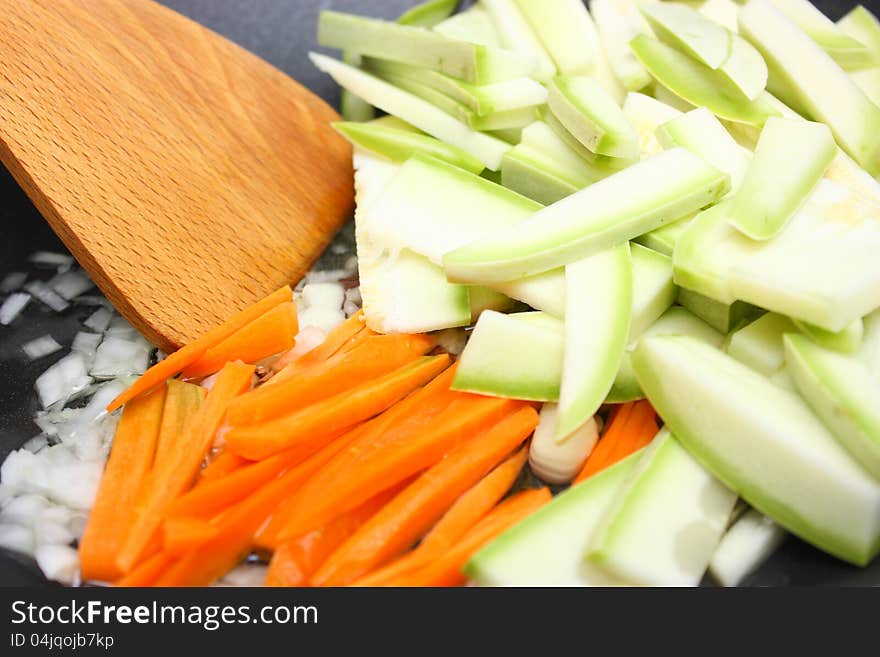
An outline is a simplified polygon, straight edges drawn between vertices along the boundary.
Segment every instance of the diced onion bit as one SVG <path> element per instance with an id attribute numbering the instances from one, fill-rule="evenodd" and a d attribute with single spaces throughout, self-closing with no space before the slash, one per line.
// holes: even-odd
<path id="1" fill-rule="evenodd" d="M 14 293 L 8 297 L 0 307 L 0 325 L 8 325 L 15 320 L 32 298 L 30 294 L 22 293 Z"/>
<path id="2" fill-rule="evenodd" d="M 101 343 L 96 350 L 90 371 L 91 376 L 100 379 L 110 379 L 122 376 L 143 374 L 148 365 L 151 345 L 140 337 L 130 339 L 109 334 L 108 330 L 108 335 Z"/>
<path id="3" fill-rule="evenodd" d="M 80 391 L 92 383 L 92 379 L 88 374 L 84 357 L 80 353 L 72 352 L 57 362 L 38 377 L 34 384 L 43 407 L 47 409 L 59 403 L 64 403 L 76 392 Z"/>
<path id="4" fill-rule="evenodd" d="M 85 327 L 97 332 L 102 332 L 106 330 L 109 325 L 113 315 L 112 311 L 104 307 L 97 310 L 83 322 Z"/>
<path id="5" fill-rule="evenodd" d="M 24 284 L 27 278 L 27 274 L 23 272 L 13 272 L 6 275 L 0 283 L 0 292 L 7 293 L 17 290 Z"/>
<path id="6" fill-rule="evenodd" d="M 71 349 L 84 355 L 90 363 L 98 347 L 103 338 L 100 334 L 96 333 L 82 331 L 77 333 L 71 345 Z"/>
<path id="7" fill-rule="evenodd" d="M 59 312 L 66 310 L 69 306 L 68 302 L 45 283 L 41 281 L 32 281 L 24 285 L 24 289 L 34 297 L 54 311 Z"/>
<path id="8" fill-rule="evenodd" d="M 72 256 L 65 254 L 43 251 L 37 251 L 29 256 L 28 260 L 38 266 L 57 267 L 69 267 L 73 265 L 74 261 Z"/>
<path id="9" fill-rule="evenodd" d="M 62 345 L 57 342 L 51 335 L 44 335 L 28 342 L 23 345 L 22 349 L 30 360 L 36 360 L 56 352 L 62 348 Z"/>
<path id="10" fill-rule="evenodd" d="M 92 282 L 82 270 L 74 270 L 58 274 L 49 281 L 48 286 L 66 300 L 71 300 L 89 290 L 94 286 Z"/>

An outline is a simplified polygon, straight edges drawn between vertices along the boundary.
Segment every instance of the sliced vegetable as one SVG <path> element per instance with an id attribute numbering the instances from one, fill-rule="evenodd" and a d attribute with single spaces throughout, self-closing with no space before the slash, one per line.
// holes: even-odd
<path id="1" fill-rule="evenodd" d="M 595 80 L 587 76 L 556 76 L 549 87 L 548 104 L 553 113 L 569 132 L 593 153 L 627 159 L 637 158 L 639 151 L 637 135 L 620 108 Z"/>
<path id="2" fill-rule="evenodd" d="M 507 281 L 543 272 L 614 246 L 716 201 L 729 190 L 729 177 L 684 149 L 676 148 L 659 154 L 612 175 L 533 215 L 531 219 L 453 251 L 442 258 L 449 280 L 480 284 Z"/>
<path id="3" fill-rule="evenodd" d="M 649 85 L 652 80 L 651 76 L 635 57 L 629 47 L 629 43 L 638 33 L 648 33 L 650 29 L 639 14 L 638 3 L 633 0 L 591 0 L 590 11 L 595 21 L 603 51 L 607 58 L 608 64 L 619 82 L 627 91 L 637 91 Z"/>
<path id="4" fill-rule="evenodd" d="M 298 444 L 308 444 L 330 434 L 354 425 L 383 411 L 413 390 L 430 380 L 449 366 L 450 360 L 446 354 L 430 357 L 422 357 L 378 378 L 273 420 L 232 429 L 226 436 L 227 447 L 230 451 L 251 459 L 265 458 Z"/>
<path id="5" fill-rule="evenodd" d="M 620 365 L 629 332 L 633 296 L 632 269 L 629 244 L 625 243 L 566 266 L 565 270 L 566 294 L 565 343 L 556 438 L 558 442 L 573 432 L 596 413 L 611 387 Z"/>
<path id="6" fill-rule="evenodd" d="M 709 572 L 717 582 L 726 587 L 736 586 L 746 577 L 760 566 L 776 549 L 784 540 L 787 534 L 780 526 L 753 509 L 749 509 L 745 514 L 735 521 L 725 533 L 714 552 L 709 565 Z"/>
<path id="7" fill-rule="evenodd" d="M 706 18 L 694 9 L 681 3 L 668 3 L 654 2 L 640 7 L 641 13 L 647 20 L 654 34 L 662 41 L 712 69 L 719 69 L 731 55 L 733 35 L 724 27 Z"/>
<path id="8" fill-rule="evenodd" d="M 174 376 L 203 356 L 205 352 L 229 337 L 275 307 L 292 300 L 292 291 L 289 286 L 285 286 L 263 299 L 233 316 L 223 324 L 211 330 L 154 365 L 120 396 L 108 405 L 107 409 L 110 413 L 138 395 Z"/>
<path id="9" fill-rule="evenodd" d="M 320 13 L 318 23 L 318 44 L 323 46 L 355 51 L 364 55 L 418 65 L 472 82 L 487 83 L 531 73 L 536 63 L 532 59 L 519 56 L 511 52 L 449 38 L 430 30 L 332 11 L 325 10 Z"/>
<path id="10" fill-rule="evenodd" d="M 816 414 L 857 461 L 876 478 L 880 479 L 880 386 L 872 376 L 865 365 L 854 358 L 843 355 L 815 344 L 805 336 L 788 333 L 784 338 L 786 364 L 798 390 Z"/>
<path id="11" fill-rule="evenodd" d="M 472 43 L 500 48 L 501 42 L 498 33 L 489 15 L 478 3 L 463 11 L 453 15 L 433 26 L 434 31 L 454 39 L 458 39 Z"/>
<path id="12" fill-rule="evenodd" d="M 192 418 L 203 402 L 206 395 L 205 389 L 199 386 L 172 379 L 166 382 L 167 390 L 164 403 L 159 431 L 155 447 L 155 455 L 153 459 L 153 468 L 165 466 L 169 454 L 173 452 L 174 444 L 185 430 L 188 421 Z"/>
<path id="13" fill-rule="evenodd" d="M 785 357 L 782 337 L 787 333 L 797 332 L 797 328 L 789 318 L 773 312 L 765 314 L 732 333 L 729 337 L 726 352 L 732 357 L 768 377 L 777 373 L 785 366 Z"/>
<path id="14" fill-rule="evenodd" d="M 551 56 L 559 73 L 563 75 L 590 74 L 597 69 L 596 55 L 601 56 L 595 28 L 585 6 L 576 0 L 515 0 L 518 7 Z"/>
<path id="15" fill-rule="evenodd" d="M 404 120 L 434 137 L 464 150 L 484 163 L 490 169 L 497 170 L 503 155 L 510 147 L 505 142 L 473 130 L 462 122 L 426 101 L 418 97 L 361 70 L 329 57 L 311 52 L 310 57 L 315 66 L 332 77 L 340 86 L 361 97 L 372 105 Z"/>
<path id="16" fill-rule="evenodd" d="M 750 0 L 742 9 L 739 17 L 741 32 L 761 53 L 773 71 L 772 88 L 784 92 L 783 99 L 797 109 L 801 106 L 813 119 L 827 124 L 833 133 L 838 144 L 872 175 L 880 174 L 880 107 L 875 106 L 831 58 L 809 37 L 786 18 L 766 0 Z"/>
<path id="17" fill-rule="evenodd" d="M 727 333 L 747 322 L 759 316 L 762 312 L 760 308 L 740 301 L 729 303 L 720 302 L 683 287 L 679 289 L 677 300 L 679 304 L 720 332 Z"/>
<path id="18" fill-rule="evenodd" d="M 364 313 L 360 312 L 353 315 L 333 329 L 320 344 L 307 352 L 289 359 L 286 354 L 272 365 L 278 373 L 262 385 L 276 385 L 281 382 L 288 379 L 304 369 L 328 359 L 335 353 L 346 348 L 357 335 L 366 334 L 369 338 L 369 332 L 364 329 Z"/>
<path id="19" fill-rule="evenodd" d="M 752 162 L 748 168 L 741 187 L 734 197 L 730 209 L 729 219 L 738 230 L 752 239 L 767 240 L 781 232 L 815 187 L 836 155 L 837 147 L 829 130 L 824 124 L 770 117 L 762 130 Z"/>
<path id="20" fill-rule="evenodd" d="M 149 394 L 134 400 L 126 406 L 115 434 L 113 449 L 104 472 L 79 548 L 80 568 L 84 579 L 113 582 L 125 572 L 116 562 L 117 553 L 125 543 L 132 526 L 132 508 L 152 466 L 165 398 L 165 387 L 158 387 Z"/>
<path id="21" fill-rule="evenodd" d="M 801 209 L 788 224 L 785 231 L 772 240 L 757 242 L 742 235 L 727 222 L 728 206 L 721 204 L 701 213 L 681 236 L 676 245 L 674 257 L 675 281 L 680 285 L 724 303 L 742 300 L 816 325 L 830 331 L 841 331 L 880 304 L 880 270 L 871 266 L 880 247 L 880 229 L 875 206 L 839 184 L 823 179 Z"/>
<path id="22" fill-rule="evenodd" d="M 775 385 L 762 376 L 719 351 L 685 336 L 660 336 L 642 340 L 633 355 L 633 362 L 640 384 L 673 433 L 701 463 L 752 506 L 807 541 L 849 562 L 865 565 L 880 548 L 880 483 L 870 477 L 849 455 L 797 396 Z"/>
<path id="23" fill-rule="evenodd" d="M 556 66 L 541 41 L 517 6 L 515 0 L 482 0 L 482 6 L 492 20 L 499 35 L 502 45 L 506 48 L 521 55 L 525 59 L 530 59 L 536 62 L 536 67 L 531 74 L 535 79 L 544 82 L 548 81 L 556 74 Z"/>
<path id="24" fill-rule="evenodd" d="M 533 408 L 525 406 L 482 433 L 456 448 L 404 490 L 348 538 L 328 559 L 315 574 L 312 581 L 318 585 L 342 585 L 347 584 L 398 555 L 420 538 L 448 509 L 458 497 L 474 485 L 496 465 L 528 438 L 538 423 L 538 414 Z"/>
<path id="25" fill-rule="evenodd" d="M 591 541 L 587 554 L 588 559 L 617 578 L 634 584 L 666 586 L 695 586 L 700 582 L 730 517 L 737 495 L 709 473 L 684 449 L 670 432 L 664 428 L 646 450 L 606 511 Z"/>
<path id="26" fill-rule="evenodd" d="M 630 92 L 627 96 L 622 108 L 624 113 L 631 124 L 635 129 L 639 137 L 641 158 L 644 159 L 655 155 L 663 151 L 663 147 L 656 138 L 655 133 L 659 126 L 679 116 L 682 112 L 673 107 L 644 94 Z"/>
<path id="27" fill-rule="evenodd" d="M 340 113 L 346 122 L 364 122 L 369 121 L 375 118 L 375 109 L 368 103 L 358 96 L 344 89 L 340 90 Z M 343 51 L 342 58 L 343 62 L 350 65 L 358 67 L 362 64 L 362 57 L 357 53 L 350 51 Z"/>
<path id="28" fill-rule="evenodd" d="M 429 28 L 432 27 L 446 19 L 453 14 L 460 0 L 427 0 L 409 9 L 398 17 L 397 22 L 402 25 L 406 25 Z"/>
<path id="29" fill-rule="evenodd" d="M 642 454 L 636 453 L 582 483 L 567 489 L 542 508 L 511 528 L 472 556 L 464 570 L 477 584 L 485 586 L 606 586 L 619 583 L 583 558 L 593 533 L 605 510 Z"/>
<path id="30" fill-rule="evenodd" d="M 642 34 L 635 37 L 631 43 L 631 47 L 639 61 L 643 64 L 657 81 L 675 94 L 694 106 L 704 106 L 721 118 L 751 125 L 763 125 L 767 118 L 778 113 L 764 94 L 758 93 L 752 101 L 739 89 L 732 85 L 726 73 L 708 68 L 661 42 Z M 749 84 L 750 94 L 755 91 Z"/>
<path id="31" fill-rule="evenodd" d="M 825 348 L 849 354 L 859 351 L 861 345 L 864 329 L 863 321 L 860 317 L 842 331 L 832 332 L 802 321 L 794 320 L 795 325 L 799 328 L 801 332 L 807 335 L 815 342 Z"/>
<path id="32" fill-rule="evenodd" d="M 476 393 L 539 401 L 558 401 L 564 350 L 564 327 L 560 320 L 540 312 L 505 314 L 489 311 L 482 314 L 461 356 L 453 384 L 453 389 Z M 529 345 L 528 349 L 523 349 L 523 345 Z"/>

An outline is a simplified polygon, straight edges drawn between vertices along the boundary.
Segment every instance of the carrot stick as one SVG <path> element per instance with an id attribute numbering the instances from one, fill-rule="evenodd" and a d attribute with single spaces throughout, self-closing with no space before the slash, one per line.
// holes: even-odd
<path id="1" fill-rule="evenodd" d="M 230 452 L 224 450 L 216 456 L 201 470 L 197 484 L 201 486 L 208 482 L 227 476 L 235 471 L 251 462 L 244 458 Z"/>
<path id="2" fill-rule="evenodd" d="M 184 369 L 180 375 L 187 379 L 205 376 L 217 372 L 227 361 L 238 360 L 252 363 L 289 349 L 294 345 L 298 328 L 296 305 L 292 302 L 285 302 L 273 308 L 229 336 L 221 342 L 207 350 L 201 358 Z"/>
<path id="3" fill-rule="evenodd" d="M 282 500 L 293 497 L 300 487 L 341 450 L 346 448 L 359 432 L 353 431 L 330 444 L 307 460 L 299 464 L 212 520 L 219 530 L 215 538 L 187 552 L 165 570 L 156 582 L 156 586 L 207 586 L 234 567 L 252 548 L 255 534 Z"/>
<path id="4" fill-rule="evenodd" d="M 159 467 L 165 460 L 174 443 L 185 429 L 185 425 L 195 413 L 203 401 L 207 391 L 202 387 L 173 379 L 169 379 L 166 383 L 167 389 L 153 467 Z"/>
<path id="5" fill-rule="evenodd" d="M 465 584 L 466 578 L 461 570 L 472 555 L 492 540 L 548 502 L 553 498 L 548 488 L 540 488 L 521 492 L 502 503 L 456 543 L 454 547 L 420 568 L 387 581 L 385 585 L 401 587 L 454 586 Z"/>
<path id="6" fill-rule="evenodd" d="M 400 575 L 419 568 L 449 549 L 496 505 L 514 483 L 528 457 L 528 447 L 523 447 L 462 495 L 455 502 L 413 551 L 381 568 L 355 580 L 351 586 L 381 586 Z"/>
<path id="7" fill-rule="evenodd" d="M 457 498 L 471 487 L 531 434 L 538 423 L 538 414 L 530 405 L 521 407 L 471 440 L 461 444 L 428 470 L 359 529 L 327 559 L 311 580 L 313 584 L 319 586 L 342 586 L 402 553 L 423 535 L 454 503 Z"/>
<path id="8" fill-rule="evenodd" d="M 167 518 L 163 525 L 163 551 L 177 556 L 206 543 L 218 535 L 218 530 L 216 526 L 203 519 L 188 517 Z"/>
<path id="9" fill-rule="evenodd" d="M 260 301 L 234 315 L 226 321 L 170 355 L 149 369 L 130 386 L 107 406 L 108 412 L 112 412 L 140 394 L 176 375 L 188 366 L 201 358 L 208 349 L 218 344 L 238 330 L 278 305 L 292 300 L 292 291 L 289 286 L 284 286 Z"/>
<path id="10" fill-rule="evenodd" d="M 132 530 L 116 556 L 116 564 L 123 571 L 128 571 L 146 556 L 145 552 L 153 537 L 159 529 L 162 517 L 169 503 L 182 493 L 192 484 L 204 456 L 210 447 L 224 415 L 229 401 L 249 387 L 254 371 L 254 366 L 240 363 L 228 363 L 221 371 L 217 380 L 183 435 L 173 445 L 163 466 L 153 470 L 141 486 L 134 509 L 134 519 Z"/>
<path id="11" fill-rule="evenodd" d="M 164 385 L 131 402 L 124 410 L 113 443 L 113 447 L 99 486 L 98 493 L 79 547 L 81 571 L 84 579 L 110 581 L 117 579 L 123 572 L 115 562 L 116 553 L 125 541 L 131 524 L 130 510 L 136 498 L 141 485 L 152 466 L 161 420 L 166 391 Z"/>
<path id="12" fill-rule="evenodd" d="M 308 405 L 358 386 L 403 366 L 426 353 L 433 347 L 434 341 L 427 336 L 399 334 L 370 337 L 359 347 L 347 352 L 337 354 L 325 361 L 302 370 L 299 375 L 273 386 L 262 386 L 242 396 L 230 405 L 228 418 L 233 427 L 267 421 L 301 409 Z"/>
<path id="13" fill-rule="evenodd" d="M 295 512 L 279 535 L 280 539 L 291 538 L 322 525 L 334 517 L 352 508 L 394 482 L 400 481 L 436 463 L 465 439 L 480 433 L 520 407 L 523 403 L 510 400 L 458 393 L 460 397 L 433 418 L 411 417 L 392 427 L 371 444 L 361 441 L 336 460 L 301 492 Z"/>
<path id="14" fill-rule="evenodd" d="M 410 392 L 434 377 L 449 366 L 450 357 L 445 355 L 420 358 L 379 378 L 318 402 L 298 411 L 268 422 L 235 428 L 226 435 L 227 449 L 252 460 L 265 458 L 305 440 L 312 439 L 317 435 L 332 433 L 357 424 L 383 411 Z"/>
<path id="15" fill-rule="evenodd" d="M 365 327 L 363 311 L 359 311 L 330 331 L 323 342 L 307 352 L 297 356 L 289 356 L 290 352 L 281 356 L 271 367 L 277 372 L 268 382 L 285 380 L 304 369 L 326 360 L 338 352 L 358 334 L 365 333 L 372 335 L 377 335 Z"/>
<path id="16" fill-rule="evenodd" d="M 654 412 L 647 400 L 622 405 L 608 425 L 604 433 L 573 483 L 579 483 L 630 454 L 646 444 L 644 440 L 644 427 L 649 420 L 653 422 Z M 656 423 L 653 431 L 651 438 L 656 432 Z"/>
<path id="17" fill-rule="evenodd" d="M 381 492 L 361 505 L 336 518 L 325 526 L 279 545 L 273 554 L 266 579 L 266 586 L 307 586 L 311 576 L 333 551 L 364 523 L 403 489 L 403 484 Z"/>
<path id="18" fill-rule="evenodd" d="M 115 586 L 122 587 L 142 587 L 154 585 L 156 581 L 161 574 L 174 560 L 174 555 L 164 552 L 158 552 L 142 562 L 136 567 L 114 583 Z"/>

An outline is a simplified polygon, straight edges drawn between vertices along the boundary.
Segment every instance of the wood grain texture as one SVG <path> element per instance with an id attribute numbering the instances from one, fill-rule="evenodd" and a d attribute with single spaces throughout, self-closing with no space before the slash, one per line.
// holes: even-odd
<path id="1" fill-rule="evenodd" d="M 0 13 L 0 158 L 68 247 L 120 312 L 156 345 L 166 350 L 183 344 L 279 286 L 299 279 L 350 215 L 353 197 L 350 146 L 328 126 L 337 116 L 329 106 L 277 69 L 209 30 L 149 0 L 6 0 Z"/>

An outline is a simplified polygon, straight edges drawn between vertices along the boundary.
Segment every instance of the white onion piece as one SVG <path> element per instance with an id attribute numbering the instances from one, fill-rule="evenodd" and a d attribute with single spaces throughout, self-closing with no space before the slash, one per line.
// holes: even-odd
<path id="1" fill-rule="evenodd" d="M 24 443 L 21 448 L 35 454 L 48 445 L 48 436 L 42 433 L 36 436 L 35 436 Z"/>
<path id="2" fill-rule="evenodd" d="M 358 260 L 356 255 L 352 255 L 352 256 L 348 258 L 344 266 L 345 271 L 346 275 L 352 275 L 358 271 Z"/>
<path id="3" fill-rule="evenodd" d="M 346 317 L 351 317 L 359 312 L 360 308 L 356 303 L 350 301 L 346 301 L 343 306 L 343 312 Z"/>
<path id="4" fill-rule="evenodd" d="M 66 545 L 77 539 L 70 526 L 73 514 L 68 508 L 58 505 L 52 505 L 40 512 L 33 523 L 34 538 L 37 545 L 50 544 Z"/>
<path id="5" fill-rule="evenodd" d="M 30 360 L 36 360 L 56 352 L 63 347 L 50 335 L 44 335 L 28 342 L 23 345 L 22 349 Z"/>
<path id="6" fill-rule="evenodd" d="M 34 422 L 46 436 L 53 437 L 57 436 L 59 432 L 59 425 L 70 421 L 76 418 L 82 410 L 81 408 L 64 408 L 60 410 L 51 412 L 39 411 L 33 419 Z"/>
<path id="7" fill-rule="evenodd" d="M 9 502 L 15 497 L 15 491 L 11 487 L 4 483 L 0 482 L 0 510 Z"/>
<path id="8" fill-rule="evenodd" d="M 76 333 L 70 349 L 83 354 L 89 364 L 90 364 L 100 343 L 103 338 L 102 334 L 83 331 Z"/>
<path id="9" fill-rule="evenodd" d="M 35 298 L 55 312 L 61 312 L 65 310 L 69 307 L 69 303 L 62 297 L 42 281 L 32 281 L 24 284 L 23 289 L 28 292 Z"/>
<path id="10" fill-rule="evenodd" d="M 334 270 L 316 271 L 309 272 L 306 276 L 306 282 L 308 285 L 318 283 L 325 283 L 329 282 L 333 283 L 337 283 L 347 275 L 346 271 L 342 269 L 338 269 Z"/>
<path id="11" fill-rule="evenodd" d="M 97 310 L 83 322 L 85 327 L 97 332 L 104 332 L 109 325 L 112 318 L 112 313 L 108 308 L 102 307 Z"/>
<path id="12" fill-rule="evenodd" d="M 310 283 L 303 288 L 302 295 L 303 302 L 309 307 L 315 306 L 336 309 L 341 308 L 344 302 L 345 296 L 344 288 L 340 284 L 332 282 L 316 283 Z"/>
<path id="13" fill-rule="evenodd" d="M 314 327 L 318 328 L 326 333 L 328 333 L 339 324 L 345 320 L 345 316 L 341 309 L 337 309 L 318 306 L 309 306 L 299 312 L 299 321 L 300 327 Z"/>
<path id="14" fill-rule="evenodd" d="M 100 385 L 97 391 L 89 403 L 83 408 L 69 421 L 59 426 L 57 435 L 62 442 L 68 441 L 79 433 L 85 430 L 93 431 L 98 430 L 103 433 L 103 428 L 95 424 L 104 419 L 107 415 L 106 407 L 109 403 L 126 389 L 125 385 L 117 381 L 113 381 L 108 383 Z"/>
<path id="15" fill-rule="evenodd" d="M 47 544 L 37 546 L 34 552 L 34 557 L 39 567 L 47 578 L 69 585 L 76 585 L 79 580 L 79 562 L 76 550 L 68 546 Z"/>
<path id="16" fill-rule="evenodd" d="M 81 270 L 76 270 L 58 274 L 48 282 L 49 287 L 66 300 L 71 300 L 87 291 L 91 289 L 94 285 L 88 276 Z"/>
<path id="17" fill-rule="evenodd" d="M 29 261 L 37 265 L 41 265 L 53 267 L 69 267 L 73 265 L 74 260 L 72 256 L 66 254 L 43 251 L 38 251 L 33 253 L 28 257 Z"/>
<path id="18" fill-rule="evenodd" d="M 217 582 L 216 586 L 221 587 L 256 587 L 264 585 L 268 569 L 267 565 L 256 563 L 244 563 L 235 568 L 224 576 Z"/>
<path id="19" fill-rule="evenodd" d="M 69 523 L 69 528 L 75 539 L 76 540 L 80 540 L 84 533 L 88 520 L 88 512 L 82 512 L 78 513 L 75 512 L 71 514 L 71 519 Z"/>
<path id="20" fill-rule="evenodd" d="M 20 288 L 22 284 L 24 284 L 27 278 L 27 274 L 24 272 L 11 272 L 4 277 L 0 283 L 0 292 L 7 293 L 11 292 Z"/>
<path id="21" fill-rule="evenodd" d="M 100 461 L 81 462 L 74 458 L 73 462 L 68 464 L 50 466 L 45 491 L 49 498 L 56 502 L 75 509 L 88 510 L 93 506 L 94 500 L 103 470 L 104 463 Z"/>
<path id="22" fill-rule="evenodd" d="M 105 332 L 105 335 L 131 339 L 138 337 L 139 335 L 136 329 L 123 317 L 118 315 L 114 315 L 111 320 Z"/>
<path id="23" fill-rule="evenodd" d="M 9 296 L 0 307 L 0 325 L 9 325 L 17 317 L 32 298 L 30 294 L 22 293 L 14 293 Z"/>
<path id="24" fill-rule="evenodd" d="M 35 494 L 26 494 L 17 497 L 8 503 L 0 513 L 0 523 L 9 524 L 16 524 L 31 527 L 40 513 L 49 507 L 49 502 L 45 497 Z"/>
<path id="25" fill-rule="evenodd" d="M 88 374 L 84 357 L 80 353 L 72 352 L 58 361 L 37 378 L 35 385 L 40 400 L 44 408 L 48 408 L 59 402 L 64 403 L 74 394 L 81 391 L 91 384 L 92 379 Z"/>
<path id="26" fill-rule="evenodd" d="M 295 344 L 293 348 L 287 352 L 284 356 L 286 362 L 292 362 L 324 342 L 326 338 L 326 333 L 320 328 L 313 326 L 304 326 L 297 334 Z"/>
<path id="27" fill-rule="evenodd" d="M 361 293 L 359 287 L 354 287 L 346 290 L 345 293 L 345 298 L 347 302 L 351 302 L 357 304 L 358 306 L 362 305 L 362 298 Z"/>
<path id="28" fill-rule="evenodd" d="M 32 530 L 29 528 L 14 524 L 0 524 L 0 546 L 9 550 L 22 553 L 29 555 L 33 555 L 34 549 L 34 538 Z"/>
<path id="29" fill-rule="evenodd" d="M 460 355 L 464 349 L 468 338 L 468 334 L 464 329 L 458 328 L 452 328 L 439 331 L 433 335 L 438 345 L 449 353 L 456 356 Z"/>
<path id="30" fill-rule="evenodd" d="M 142 374 L 147 368 L 149 361 L 149 355 L 152 348 L 150 344 L 141 338 L 129 339 L 109 334 L 97 348 L 89 374 L 98 379 L 110 379 L 122 376 Z"/>
<path id="31" fill-rule="evenodd" d="M 44 454 L 50 448 L 45 448 L 38 456 L 26 450 L 19 450 L 11 452 L 0 467 L 0 479 L 9 489 L 17 494 L 34 493 L 45 490 L 47 474 L 47 463 Z"/>

